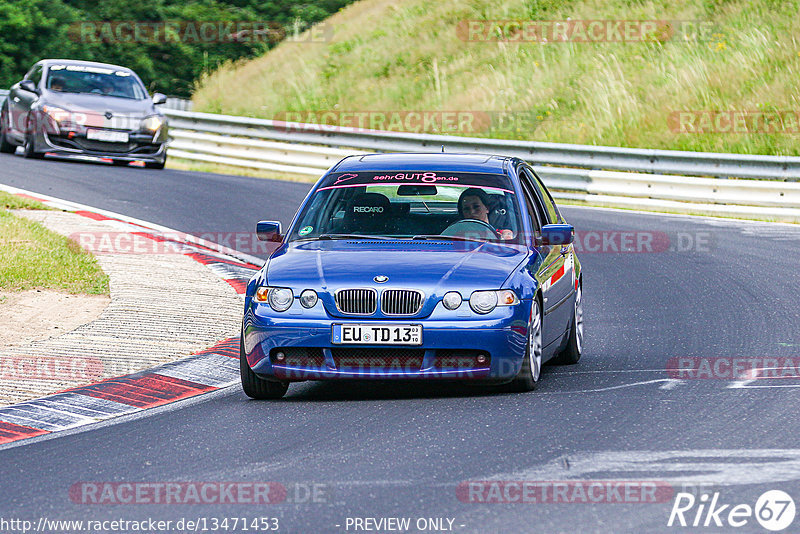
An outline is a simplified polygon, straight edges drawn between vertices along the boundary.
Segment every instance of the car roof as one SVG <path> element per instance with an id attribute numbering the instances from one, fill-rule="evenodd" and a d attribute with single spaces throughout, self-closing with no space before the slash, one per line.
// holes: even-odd
<path id="1" fill-rule="evenodd" d="M 134 72 L 130 68 L 122 66 L 100 62 L 66 59 L 44 59 L 37 62 L 45 66 L 49 66 L 54 64 L 73 65 L 92 66 Z"/>
<path id="2" fill-rule="evenodd" d="M 476 172 L 483 173 L 506 174 L 506 163 L 510 158 L 501 156 L 477 154 L 433 153 L 390 153 L 386 154 L 371 154 L 352 156 L 345 158 L 332 168 L 330 172 L 379 171 L 391 171 L 395 170 L 424 171 Z"/>

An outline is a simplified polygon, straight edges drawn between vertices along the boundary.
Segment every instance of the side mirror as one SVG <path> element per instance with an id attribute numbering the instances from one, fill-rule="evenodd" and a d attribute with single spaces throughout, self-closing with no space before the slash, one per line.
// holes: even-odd
<path id="1" fill-rule="evenodd" d="M 161 105 L 166 103 L 167 101 L 167 96 L 162 93 L 154 93 L 152 99 L 154 105 Z"/>
<path id="2" fill-rule="evenodd" d="M 574 241 L 574 227 L 569 224 L 549 224 L 542 227 L 541 232 L 541 245 L 568 245 Z"/>
<path id="3" fill-rule="evenodd" d="M 281 223 L 277 221 L 259 221 L 256 226 L 256 231 L 258 239 L 262 241 L 281 242 L 284 236 L 281 233 Z"/>
<path id="4" fill-rule="evenodd" d="M 35 83 L 31 80 L 26 79 L 19 82 L 19 88 L 32 93 L 38 94 L 38 90 Z"/>

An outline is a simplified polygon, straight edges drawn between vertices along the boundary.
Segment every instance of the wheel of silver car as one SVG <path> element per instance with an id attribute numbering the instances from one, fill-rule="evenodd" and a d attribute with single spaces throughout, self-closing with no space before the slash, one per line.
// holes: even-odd
<path id="1" fill-rule="evenodd" d="M 31 159 L 38 159 L 42 157 L 42 153 L 35 151 L 35 131 L 36 125 L 35 121 L 28 121 L 26 129 L 25 140 L 23 145 L 24 157 Z"/>
<path id="2" fill-rule="evenodd" d="M 16 150 L 16 146 L 9 142 L 7 138 L 6 128 L 6 124 L 8 120 L 7 111 L 5 107 L 0 112 L 0 153 L 9 153 L 13 154 Z"/>
<path id="3" fill-rule="evenodd" d="M 576 364 L 580 360 L 582 352 L 584 340 L 584 325 L 582 295 L 582 284 L 579 284 L 576 290 L 573 317 L 566 345 L 561 353 L 555 358 L 554 363 L 561 364 Z"/>
<path id="4" fill-rule="evenodd" d="M 510 387 L 514 391 L 530 391 L 534 389 L 539 380 L 542 366 L 542 316 L 540 306 L 538 299 L 534 299 L 531 308 L 531 313 L 529 323 L 525 357 L 519 372 L 512 382 Z"/>

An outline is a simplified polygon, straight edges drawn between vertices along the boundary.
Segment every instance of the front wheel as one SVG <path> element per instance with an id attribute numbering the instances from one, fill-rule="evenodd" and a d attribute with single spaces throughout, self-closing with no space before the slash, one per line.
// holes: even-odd
<path id="1" fill-rule="evenodd" d="M 26 129 L 25 140 L 23 146 L 24 153 L 24 157 L 30 159 L 39 159 L 43 157 L 43 154 L 35 150 L 35 134 L 34 130 L 35 126 L 35 123 L 29 122 Z"/>
<path id="2" fill-rule="evenodd" d="M 520 392 L 524 392 L 534 390 L 539 380 L 542 366 L 542 318 L 540 306 L 538 299 L 534 299 L 531 308 L 531 314 L 529 324 L 525 356 L 520 371 L 510 384 L 511 391 Z"/>
<path id="3" fill-rule="evenodd" d="M 566 347 L 563 350 L 555 359 L 553 363 L 569 365 L 578 363 L 581 357 L 583 344 L 584 332 L 583 318 L 582 291 L 581 285 L 578 285 L 576 292 L 573 318 Z"/>
<path id="4" fill-rule="evenodd" d="M 243 342 L 243 338 L 240 338 L 240 372 L 242 387 L 246 395 L 254 399 L 264 400 L 265 399 L 278 399 L 282 397 L 288 389 L 288 382 L 266 380 L 259 377 L 252 371 L 246 359 Z"/>
<path id="5" fill-rule="evenodd" d="M 166 160 L 167 160 L 167 156 L 165 155 L 163 161 L 151 162 L 146 163 L 146 168 L 158 169 L 160 170 L 165 168 Z"/>
<path id="6" fill-rule="evenodd" d="M 6 129 L 5 125 L 7 121 L 7 111 L 4 109 L 0 114 L 0 153 L 9 153 L 13 154 L 16 150 L 16 146 L 9 142 L 7 138 Z"/>

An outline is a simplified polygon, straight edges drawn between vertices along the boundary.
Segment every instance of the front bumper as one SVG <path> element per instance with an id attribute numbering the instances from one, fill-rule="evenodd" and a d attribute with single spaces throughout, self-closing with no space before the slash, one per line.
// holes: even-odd
<path id="1" fill-rule="evenodd" d="M 111 143 L 91 140 L 87 140 L 84 136 L 75 136 L 70 139 L 65 136 L 41 131 L 36 142 L 36 149 L 47 154 L 62 157 L 89 156 L 95 158 L 132 162 L 137 161 L 161 163 L 166 160 L 167 142 L 152 142 L 152 136 L 130 133 L 128 143 Z"/>
<path id="2" fill-rule="evenodd" d="M 460 310 L 461 315 L 444 309 L 440 304 L 429 317 L 421 319 L 394 320 L 303 317 L 303 310 L 295 310 L 296 315 L 274 312 L 266 304 L 250 304 L 243 321 L 243 335 L 245 356 L 252 370 L 261 377 L 294 381 L 305 380 L 350 379 L 474 379 L 509 380 L 518 374 L 525 352 L 530 301 L 523 301 L 517 306 L 501 308 L 481 317 L 470 310 Z M 344 323 L 371 324 L 422 324 L 422 346 L 405 346 L 332 344 L 332 325 Z"/>

